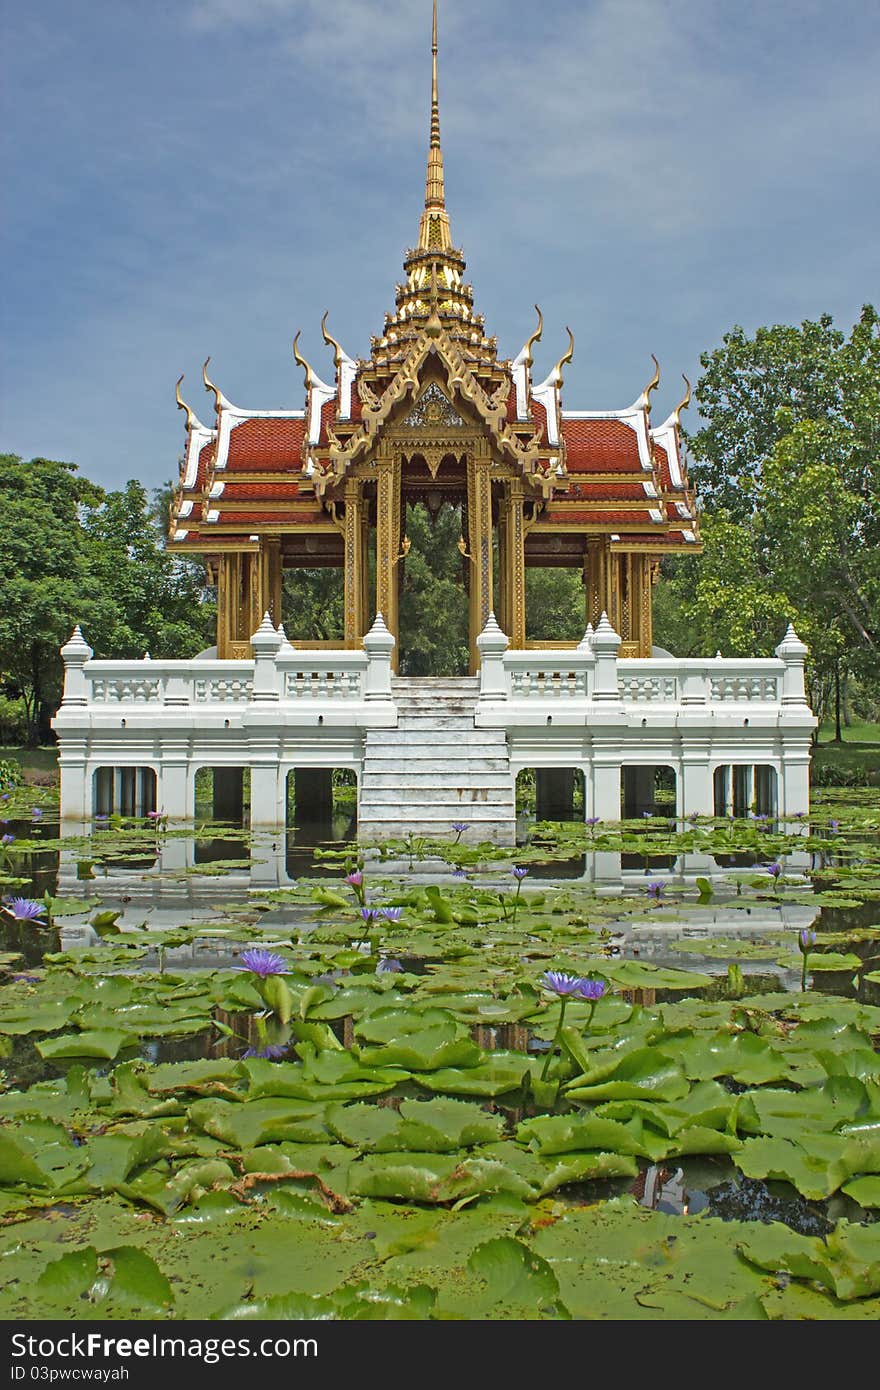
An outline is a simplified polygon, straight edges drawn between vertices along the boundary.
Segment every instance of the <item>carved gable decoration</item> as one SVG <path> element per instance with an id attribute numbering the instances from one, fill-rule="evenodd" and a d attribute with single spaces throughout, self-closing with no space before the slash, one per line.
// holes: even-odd
<path id="1" fill-rule="evenodd" d="M 451 428 L 459 429 L 465 427 L 465 422 L 451 404 L 445 395 L 436 384 L 431 384 L 421 396 L 404 422 L 404 426 L 417 429 L 436 428 L 446 429 Z"/>

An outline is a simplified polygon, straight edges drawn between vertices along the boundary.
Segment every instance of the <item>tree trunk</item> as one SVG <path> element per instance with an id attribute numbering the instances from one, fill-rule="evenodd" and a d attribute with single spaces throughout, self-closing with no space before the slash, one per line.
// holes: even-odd
<path id="1" fill-rule="evenodd" d="M 31 703 L 28 712 L 28 747 L 36 747 L 39 743 L 39 715 L 41 700 L 41 687 L 39 657 L 38 647 L 34 646 L 31 653 Z"/>
<path id="2" fill-rule="evenodd" d="M 834 675 L 835 719 L 835 736 L 834 741 L 838 743 L 842 742 L 841 705 L 841 692 L 840 669 L 839 657 L 835 658 Z"/>

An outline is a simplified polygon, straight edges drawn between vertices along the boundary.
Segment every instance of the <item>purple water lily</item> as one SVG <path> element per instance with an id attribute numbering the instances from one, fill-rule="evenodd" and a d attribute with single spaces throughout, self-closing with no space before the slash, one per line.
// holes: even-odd
<path id="1" fill-rule="evenodd" d="M 378 910 L 378 915 L 390 922 L 395 923 L 400 921 L 403 911 L 403 907 L 386 907 Z"/>
<path id="2" fill-rule="evenodd" d="M 38 821 L 42 819 L 43 815 L 43 810 L 38 807 L 31 807 L 31 817 L 33 821 Z"/>
<path id="3" fill-rule="evenodd" d="M 520 881 L 524 879 L 528 874 L 529 870 L 526 868 L 516 866 L 511 871 L 513 876 Z"/>
<path id="4" fill-rule="evenodd" d="M 603 997 L 607 987 L 606 981 L 586 978 L 580 981 L 578 992 L 579 996 L 591 1002 L 596 1001 Z"/>
<path id="5" fill-rule="evenodd" d="M 548 971 L 541 976 L 540 983 L 558 996 L 560 1004 L 559 1015 L 555 1036 L 546 1056 L 540 1079 L 546 1080 L 552 1058 L 558 1046 L 563 1030 L 566 1006 L 570 997 L 588 1000 L 591 1005 L 587 1028 L 591 1025 L 597 1002 L 605 992 L 606 986 L 604 981 L 571 975 L 566 972 Z"/>
<path id="6" fill-rule="evenodd" d="M 248 1048 L 242 1055 L 242 1060 L 253 1059 L 276 1061 L 282 1060 L 288 1051 L 288 1046 L 279 1044 L 269 1044 L 261 1048 Z"/>
<path id="7" fill-rule="evenodd" d="M 35 922 L 46 916 L 46 908 L 44 902 L 19 897 L 10 899 L 3 905 L 3 911 L 18 922 Z"/>
<path id="8" fill-rule="evenodd" d="M 468 879 L 468 871 L 462 867 L 458 867 L 453 870 L 452 877 Z"/>
<path id="9" fill-rule="evenodd" d="M 581 993 L 581 987 L 591 983 L 585 978 L 571 975 L 564 972 L 548 971 L 541 976 L 541 983 L 548 989 L 555 993 L 560 997 L 572 996 Z"/>
<path id="10" fill-rule="evenodd" d="M 839 820 L 835 819 L 831 819 L 829 823 L 829 827 L 832 834 L 836 835 L 838 833 L 840 824 Z"/>
<path id="11" fill-rule="evenodd" d="M 587 817 L 584 823 L 591 828 L 600 823 L 600 817 L 597 816 Z"/>
<path id="12" fill-rule="evenodd" d="M 290 972 L 284 959 L 278 954 L 262 948 L 249 948 L 241 953 L 239 958 L 240 964 L 234 968 L 249 972 L 256 975 L 262 979 L 275 975 L 284 975 Z"/>
<path id="13" fill-rule="evenodd" d="M 765 866 L 765 871 L 776 880 L 782 875 L 783 869 L 782 865 L 777 861 Z"/>
<path id="14" fill-rule="evenodd" d="M 798 941 L 798 949 L 802 955 L 801 992 L 805 994 L 807 987 L 808 960 L 811 951 L 815 946 L 817 938 L 815 931 L 803 929 L 799 932 Z"/>
<path id="15" fill-rule="evenodd" d="M 648 883 L 646 890 L 649 897 L 659 900 L 663 895 L 666 884 L 662 881 L 653 881 Z"/>
<path id="16" fill-rule="evenodd" d="M 0 846 L 7 848 L 11 846 L 15 841 L 15 836 L 9 833 L 4 833 L 0 839 Z"/>
<path id="17" fill-rule="evenodd" d="M 469 823 L 460 822 L 452 823 L 451 828 L 455 834 L 456 838 L 455 843 L 458 843 L 462 835 L 469 827 Z"/>

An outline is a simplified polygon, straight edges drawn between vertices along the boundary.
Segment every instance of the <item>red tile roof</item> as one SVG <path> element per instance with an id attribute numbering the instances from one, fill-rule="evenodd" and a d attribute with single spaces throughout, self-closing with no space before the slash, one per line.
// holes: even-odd
<path id="1" fill-rule="evenodd" d="M 539 520 L 538 526 L 552 520 L 555 524 L 578 525 L 602 525 L 606 526 L 619 525 L 649 525 L 658 526 L 663 524 L 650 516 L 648 510 L 641 511 L 637 510 L 623 511 L 598 510 L 594 511 L 557 508 L 551 502 Z"/>
<path id="2" fill-rule="evenodd" d="M 270 501 L 290 501 L 297 497 L 299 490 L 298 483 L 281 479 L 264 483 L 248 482 L 239 482 L 232 479 L 226 484 L 220 500 L 225 502 Z"/>
<path id="3" fill-rule="evenodd" d="M 655 498 L 648 498 L 641 481 L 632 481 L 628 479 L 612 483 L 572 483 L 565 494 L 557 494 L 553 502 L 574 500 L 593 501 L 639 501 L 646 505 L 655 503 Z M 649 475 L 645 474 L 645 481 L 650 481 Z"/>
<path id="4" fill-rule="evenodd" d="M 637 434 L 621 420 L 605 418 L 591 419 L 573 419 L 562 416 L 562 433 L 566 448 L 566 462 L 569 473 L 610 472 L 642 472 Z"/>
<path id="5" fill-rule="evenodd" d="M 303 418 L 256 417 L 246 419 L 231 429 L 227 466 L 230 471 L 297 470 L 301 467 L 301 453 L 307 424 Z"/>

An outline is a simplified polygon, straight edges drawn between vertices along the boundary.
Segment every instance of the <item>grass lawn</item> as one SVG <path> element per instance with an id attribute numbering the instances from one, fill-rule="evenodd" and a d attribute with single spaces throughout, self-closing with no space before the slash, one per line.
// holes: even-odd
<path id="1" fill-rule="evenodd" d="M 834 742 L 834 724 L 826 722 L 819 729 L 819 744 L 814 753 L 813 768 L 821 776 L 824 769 L 832 769 L 836 772 L 849 775 L 866 774 L 873 781 L 880 782 L 880 724 L 857 721 L 843 731 L 843 741 L 839 743 Z"/>
<path id="2" fill-rule="evenodd" d="M 24 773 L 57 774 L 58 755 L 56 746 L 50 746 L 31 748 L 0 746 L 0 760 L 7 760 L 16 762 L 20 764 Z"/>

